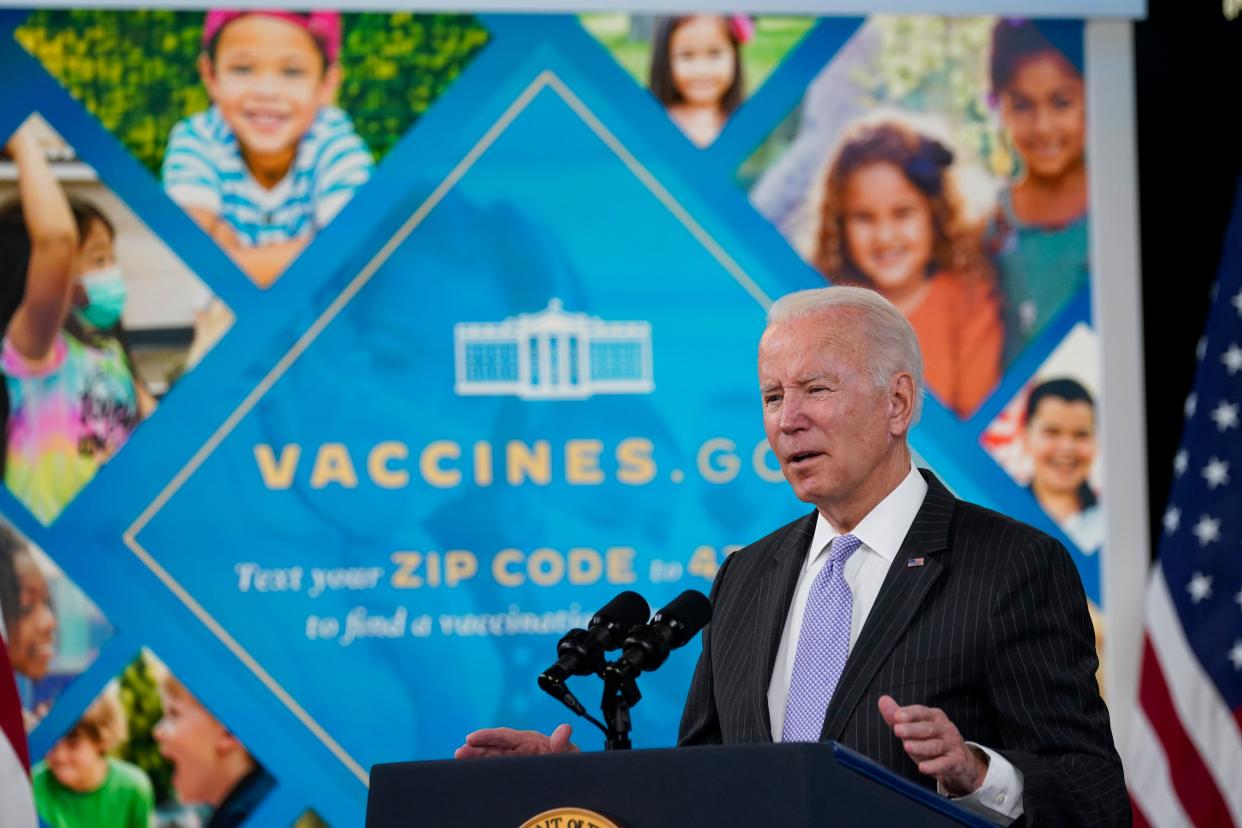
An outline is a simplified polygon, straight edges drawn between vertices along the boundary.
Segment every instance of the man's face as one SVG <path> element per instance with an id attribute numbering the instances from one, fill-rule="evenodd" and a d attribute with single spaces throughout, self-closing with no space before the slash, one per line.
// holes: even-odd
<path id="1" fill-rule="evenodd" d="M 161 754 L 174 764 L 172 784 L 181 802 L 215 804 L 215 792 L 219 786 L 218 765 L 221 746 L 230 736 L 225 728 L 194 699 L 180 692 L 166 694 L 163 700 L 164 713 L 152 732 Z"/>
<path id="2" fill-rule="evenodd" d="M 759 369 L 766 435 L 785 476 L 800 499 L 820 506 L 845 502 L 864 489 L 904 436 L 904 431 L 895 437 L 892 430 L 898 426 L 888 390 L 877 389 L 868 368 L 868 346 L 855 311 L 845 308 L 832 308 L 820 313 L 769 327 L 760 342 Z"/>

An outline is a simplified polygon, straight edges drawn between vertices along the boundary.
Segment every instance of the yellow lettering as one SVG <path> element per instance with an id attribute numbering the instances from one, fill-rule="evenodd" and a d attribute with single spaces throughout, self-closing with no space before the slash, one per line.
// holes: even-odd
<path id="1" fill-rule="evenodd" d="M 616 477 L 621 483 L 629 485 L 642 485 L 650 482 L 656 476 L 656 465 L 652 457 L 655 447 L 649 439 L 634 437 L 621 441 L 616 450 L 616 455 L 619 466 Z"/>
<path id="2" fill-rule="evenodd" d="M 564 577 L 565 561 L 557 551 L 549 548 L 541 548 L 536 550 L 528 557 L 527 568 L 530 579 L 535 583 L 541 586 L 551 586 L 561 581 Z"/>
<path id="3" fill-rule="evenodd" d="M 687 570 L 690 574 L 701 577 L 708 581 L 713 580 L 719 567 L 716 550 L 711 546 L 702 545 L 695 548 L 688 565 Z"/>
<path id="4" fill-rule="evenodd" d="M 786 480 L 778 464 L 774 467 L 767 462 L 769 457 L 776 459 L 766 439 L 756 444 L 752 457 L 752 463 L 757 476 L 768 482 L 778 483 Z"/>
<path id="5" fill-rule="evenodd" d="M 409 454 L 408 447 L 402 443 L 394 441 L 387 441 L 377 444 L 371 451 L 368 458 L 368 473 L 375 484 L 383 488 L 394 489 L 408 485 L 409 475 L 405 469 L 391 469 L 387 464 L 392 460 L 406 460 Z"/>
<path id="6" fill-rule="evenodd" d="M 441 466 L 441 461 L 458 459 L 461 453 L 460 448 L 457 444 L 451 441 L 442 440 L 432 442 L 425 447 L 420 456 L 420 472 L 425 481 L 433 486 L 441 488 L 449 488 L 459 485 L 461 478 L 461 472 L 455 469 L 446 469 Z"/>
<path id="7" fill-rule="evenodd" d="M 474 483 L 479 486 L 490 486 L 493 481 L 493 453 L 491 444 L 484 441 L 474 443 Z"/>
<path id="8" fill-rule="evenodd" d="M 423 586 L 423 581 L 421 577 L 413 574 L 420 564 L 422 557 L 419 552 L 411 551 L 398 551 L 389 556 L 392 562 L 398 564 L 399 568 L 393 575 L 391 579 L 392 587 L 400 589 L 419 588 Z"/>
<path id="9" fill-rule="evenodd" d="M 712 438 L 703 443 L 697 454 L 697 463 L 700 475 L 709 482 L 719 484 L 730 482 L 737 476 L 741 463 L 735 453 L 736 445 L 733 441 L 726 438 Z"/>
<path id="10" fill-rule="evenodd" d="M 600 555 L 595 549 L 587 548 L 574 548 L 569 550 L 567 566 L 568 572 L 568 579 L 571 584 L 589 584 L 597 582 L 601 577 L 603 570 L 603 561 Z"/>
<path id="11" fill-rule="evenodd" d="M 293 444 L 286 445 L 282 448 L 279 462 L 275 458 L 271 446 L 264 444 L 256 444 L 254 448 L 255 459 L 265 486 L 270 489 L 288 489 L 292 484 L 300 456 L 300 446 Z"/>
<path id="12" fill-rule="evenodd" d="M 599 465 L 599 457 L 603 449 L 603 441 L 592 439 L 568 440 L 565 447 L 566 481 L 571 484 L 582 485 L 594 485 L 604 483 L 605 475 Z"/>
<path id="13" fill-rule="evenodd" d="M 428 552 L 426 562 L 426 579 L 428 586 L 435 587 L 439 586 L 441 582 L 440 575 L 440 555 L 435 552 Z"/>
<path id="14" fill-rule="evenodd" d="M 615 584 L 632 583 L 636 581 L 636 575 L 634 571 L 634 559 L 637 552 L 631 547 L 614 547 L 608 549 L 605 554 L 607 566 L 607 579 L 609 583 Z"/>
<path id="15" fill-rule="evenodd" d="M 448 550 L 444 556 L 444 582 L 447 587 L 454 587 L 461 583 L 474 577 L 478 569 L 478 564 L 476 556 L 468 550 Z"/>
<path id="16" fill-rule="evenodd" d="M 341 443 L 325 443 L 320 446 L 310 480 L 311 488 L 322 489 L 334 482 L 346 488 L 356 488 L 358 484 L 356 472 L 346 446 Z"/>
<path id="17" fill-rule="evenodd" d="M 516 549 L 505 549 L 497 553 L 492 562 L 492 577 L 501 586 L 514 587 L 520 586 L 524 581 L 524 575 L 519 571 L 510 571 L 510 564 L 520 563 L 523 557 L 521 552 Z"/>
<path id="18" fill-rule="evenodd" d="M 545 440 L 537 440 L 531 448 L 519 441 L 513 440 L 506 444 L 506 472 L 507 480 L 510 485 L 520 485 L 525 478 L 538 485 L 547 485 L 551 479 L 551 452 L 549 443 Z"/>

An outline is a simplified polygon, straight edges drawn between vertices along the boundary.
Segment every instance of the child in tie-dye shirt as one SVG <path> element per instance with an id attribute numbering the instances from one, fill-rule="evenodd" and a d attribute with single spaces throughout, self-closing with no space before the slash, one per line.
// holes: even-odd
<path id="1" fill-rule="evenodd" d="M 0 231 L 17 254 L 4 263 L 12 268 L 2 292 L 8 306 L 0 308 L 0 321 L 9 316 L 0 361 L 5 378 L 7 413 L 3 461 L 5 485 L 44 523 L 50 523 L 126 439 L 152 401 L 135 379 L 130 360 L 120 340 L 106 332 L 118 329 L 126 288 L 113 254 L 113 227 L 100 211 L 81 202 L 70 205 L 27 127 L 22 127 L 8 143 L 20 176 L 20 202 L 0 208 Z"/>

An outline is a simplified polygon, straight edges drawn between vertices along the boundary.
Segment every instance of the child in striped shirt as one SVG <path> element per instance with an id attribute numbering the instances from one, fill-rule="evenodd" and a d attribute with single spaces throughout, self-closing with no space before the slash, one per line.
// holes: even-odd
<path id="1" fill-rule="evenodd" d="M 232 11 L 215 9 L 206 14 L 199 70 L 213 106 L 180 122 L 172 130 L 161 172 L 165 191 L 236 260 L 240 267 L 261 287 L 268 287 L 321 229 L 329 223 L 371 174 L 373 160 L 347 114 L 333 105 L 342 75 L 337 61 L 341 42 L 341 19 L 337 12 Z"/>

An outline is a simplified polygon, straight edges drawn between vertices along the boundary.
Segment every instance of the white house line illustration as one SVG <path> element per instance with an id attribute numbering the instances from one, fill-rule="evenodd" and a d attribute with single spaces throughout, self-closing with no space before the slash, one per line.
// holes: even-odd
<path id="1" fill-rule="evenodd" d="M 458 395 L 515 395 L 523 399 L 583 399 L 596 394 L 647 394 L 654 391 L 650 322 L 642 321 L 607 321 L 582 313 L 565 312 L 561 299 L 553 297 L 543 311 L 510 317 L 500 322 L 462 322 L 454 326 L 456 380 L 455 391 Z"/>

